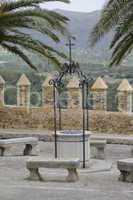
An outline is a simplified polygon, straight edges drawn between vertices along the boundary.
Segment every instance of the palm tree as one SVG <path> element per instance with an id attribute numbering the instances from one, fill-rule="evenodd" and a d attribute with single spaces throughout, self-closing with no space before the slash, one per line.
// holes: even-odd
<path id="1" fill-rule="evenodd" d="M 114 50 L 113 51 L 110 66 L 114 65 L 118 65 L 131 51 L 133 47 L 133 0 L 109 0 L 107 4 L 105 6 L 102 11 L 100 20 L 99 21 L 94 28 L 91 34 L 92 45 L 94 45 L 96 42 L 113 28 L 115 31 L 114 37 L 110 45 L 110 49 Z"/>
<path id="2" fill-rule="evenodd" d="M 51 38 L 55 42 L 59 42 L 60 40 L 57 32 L 64 33 L 65 31 L 65 25 L 68 19 L 66 17 L 59 14 L 53 11 L 50 11 L 39 6 L 40 3 L 43 3 L 55 1 L 55 0 L 6 0 L 2 1 L 0 1 L 0 46 L 8 51 L 17 55 L 23 59 L 28 65 L 34 69 L 37 69 L 27 55 L 26 51 L 31 51 L 36 54 L 36 53 L 45 57 L 57 64 L 60 64 L 58 57 L 65 57 L 63 53 L 58 52 L 57 50 L 46 44 L 45 44 L 38 40 L 33 38 L 30 34 L 26 34 L 26 31 L 23 31 L 29 29 L 41 33 L 45 37 Z M 69 2 L 69 0 L 56 0 L 61 2 Z"/>

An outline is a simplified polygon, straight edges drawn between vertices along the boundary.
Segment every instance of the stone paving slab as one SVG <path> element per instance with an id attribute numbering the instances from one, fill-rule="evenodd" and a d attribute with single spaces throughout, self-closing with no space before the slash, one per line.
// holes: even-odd
<path id="1" fill-rule="evenodd" d="M 26 164 L 26 160 L 30 157 L 25 157 L 21 156 L 17 157 L 0 157 L 0 200 L 62 200 L 110 200 L 133 200 L 133 184 L 120 182 L 118 181 L 119 171 L 117 170 L 116 163 L 117 160 L 126 158 L 130 156 L 131 146 L 125 145 L 107 145 L 107 160 L 103 161 L 99 160 L 93 160 L 93 166 L 91 166 L 91 169 L 79 170 L 80 174 L 80 181 L 74 183 L 70 183 L 64 182 L 64 175 L 67 173 L 66 170 L 58 169 L 41 169 L 41 174 L 45 177 L 46 181 L 42 182 L 36 182 L 28 181 L 25 179 L 28 175 L 28 171 L 25 166 Z M 40 142 L 39 144 L 41 151 L 41 155 L 45 157 L 53 157 L 54 149 L 53 143 L 48 143 Z M 105 168 L 101 170 L 97 170 L 103 167 Z M 58 177 L 61 181 L 56 181 Z"/>
<path id="2" fill-rule="evenodd" d="M 122 200 L 126 199 L 131 200 L 133 192 L 133 184 L 127 184 L 125 185 L 117 181 L 118 172 L 114 169 L 108 172 L 95 173 L 91 173 L 84 175 L 80 175 L 80 181 L 76 183 L 67 183 L 63 181 L 63 175 L 60 181 L 53 181 L 53 173 L 49 171 L 49 174 L 46 170 L 42 172 L 48 174 L 46 177 L 51 175 L 49 181 L 43 182 L 31 182 L 23 179 L 28 173 L 23 169 L 16 171 L 11 169 L 16 166 L 12 162 L 12 167 L 8 168 L 11 174 L 8 176 L 9 172 L 6 174 L 8 178 L 4 178 L 4 173 L 2 177 L 1 170 L 0 171 L 1 178 L 0 185 L 0 199 L 5 200 L 16 200 L 20 199 L 27 200 L 42 200 L 46 199 L 51 200 L 66 200 L 70 199 L 74 200 L 81 199 L 88 200 L 86 199 L 95 200 L 93 199 L 100 200 L 111 200 L 109 199 L 117 200 L 121 199 Z M 58 172 L 55 177 L 57 177 L 58 173 L 62 173 L 62 171 Z M 23 160 L 22 163 L 23 165 Z"/>

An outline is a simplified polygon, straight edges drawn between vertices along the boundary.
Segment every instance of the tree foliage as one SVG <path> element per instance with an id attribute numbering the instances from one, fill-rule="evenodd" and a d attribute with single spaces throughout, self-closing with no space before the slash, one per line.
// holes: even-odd
<path id="1" fill-rule="evenodd" d="M 109 0 L 107 4 L 105 6 L 102 11 L 100 20 L 99 21 L 94 28 L 91 34 L 92 45 L 93 45 L 102 37 L 107 33 L 114 27 L 115 31 L 114 37 L 109 47 L 113 50 L 112 57 L 110 64 L 110 66 L 119 64 L 131 51 L 133 47 L 133 0 Z"/>
<path id="2" fill-rule="evenodd" d="M 8 51 L 17 55 L 23 59 L 28 65 L 34 69 L 37 69 L 29 58 L 24 50 L 31 51 L 36 54 L 38 54 L 50 60 L 59 66 L 60 63 L 58 58 L 61 57 L 65 58 L 65 55 L 61 52 L 60 52 L 48 45 L 43 43 L 37 39 L 33 38 L 30 34 L 26 34 L 23 30 L 32 30 L 41 33 L 45 37 L 51 38 L 55 43 L 60 41 L 57 31 L 64 35 L 65 29 L 65 25 L 68 19 L 64 16 L 53 11 L 47 10 L 41 7 L 40 8 L 40 3 L 52 2 L 56 0 L 3 0 L 5 1 L 0 0 L 0 46 Z M 70 0 L 57 0 L 58 1 L 68 3 Z"/>

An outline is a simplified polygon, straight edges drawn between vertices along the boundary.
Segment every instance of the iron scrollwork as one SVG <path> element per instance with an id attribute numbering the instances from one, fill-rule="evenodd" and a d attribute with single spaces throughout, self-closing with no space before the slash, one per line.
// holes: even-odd
<path id="1" fill-rule="evenodd" d="M 57 114 L 56 108 L 57 110 L 56 103 L 56 94 L 55 90 L 60 91 L 57 89 L 63 88 L 64 86 L 64 79 L 63 81 L 64 76 L 69 75 L 71 76 L 75 74 L 79 77 L 80 84 L 79 82 L 79 88 L 81 88 L 82 94 L 82 98 L 83 122 L 83 168 L 85 168 L 85 132 L 86 128 L 87 130 L 89 129 L 89 125 L 88 121 L 89 117 L 88 112 L 88 101 L 87 103 L 88 97 L 88 87 L 91 79 L 80 70 L 80 68 L 79 64 L 74 62 L 70 62 L 69 64 L 67 63 L 65 63 L 62 67 L 60 71 L 54 78 L 49 81 L 49 85 L 53 86 L 54 104 L 54 116 L 55 140 L 55 158 L 57 158 L 58 157 L 57 152 L 57 133 L 56 135 L 57 129 L 57 117 L 56 112 Z M 61 107 L 59 104 L 59 128 L 61 131 Z M 87 112 L 86 113 L 85 108 L 87 108 Z"/>

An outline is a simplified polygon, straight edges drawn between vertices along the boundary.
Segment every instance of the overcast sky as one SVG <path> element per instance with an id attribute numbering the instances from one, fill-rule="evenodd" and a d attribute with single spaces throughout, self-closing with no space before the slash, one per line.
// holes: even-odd
<path id="1" fill-rule="evenodd" d="M 57 2 L 54 2 L 45 4 L 45 8 L 46 7 L 50 9 L 57 9 L 55 8 L 62 9 L 75 11 L 84 12 L 88 12 L 101 9 L 102 8 L 104 4 L 107 0 L 71 0 L 71 3 L 70 4 L 66 4 Z"/>

